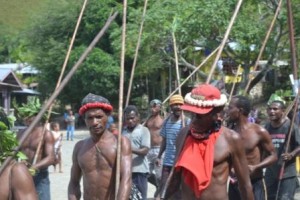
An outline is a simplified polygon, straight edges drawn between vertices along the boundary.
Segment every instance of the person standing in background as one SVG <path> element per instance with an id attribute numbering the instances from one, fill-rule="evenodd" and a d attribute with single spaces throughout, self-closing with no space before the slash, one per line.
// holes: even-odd
<path id="1" fill-rule="evenodd" d="M 67 140 L 71 139 L 69 140 L 73 141 L 74 137 L 75 125 L 75 115 L 74 117 L 73 112 L 74 111 L 70 110 L 69 109 L 68 114 L 66 117 L 67 129 Z"/>
<path id="2" fill-rule="evenodd" d="M 125 126 L 124 130 L 121 133 L 131 141 L 132 159 L 132 181 L 142 195 L 142 200 L 147 200 L 147 194 L 148 186 L 147 179 L 149 172 L 149 168 L 147 156 L 150 148 L 150 133 L 148 129 L 139 123 L 139 113 L 137 107 L 132 105 L 130 105 L 125 108 L 124 112 Z"/>

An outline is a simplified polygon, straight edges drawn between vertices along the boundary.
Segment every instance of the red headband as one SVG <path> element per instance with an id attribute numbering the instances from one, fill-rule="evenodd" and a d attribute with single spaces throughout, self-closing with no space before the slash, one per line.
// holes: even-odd
<path id="1" fill-rule="evenodd" d="M 114 108 L 110 105 L 105 103 L 93 102 L 95 103 L 88 103 L 82 106 L 79 110 L 79 114 L 82 115 L 89 109 L 94 108 L 100 108 L 106 111 L 112 111 L 113 109 Z"/>

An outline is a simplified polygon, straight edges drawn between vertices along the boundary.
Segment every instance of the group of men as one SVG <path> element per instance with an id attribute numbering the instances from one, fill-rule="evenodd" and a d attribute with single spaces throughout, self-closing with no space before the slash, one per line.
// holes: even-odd
<path id="1" fill-rule="evenodd" d="M 83 117 L 91 136 L 76 143 L 73 152 L 71 174 L 68 190 L 68 199 L 80 199 L 81 195 L 80 181 L 83 177 L 83 199 L 134 199 L 132 192 L 134 185 L 140 193 L 139 199 L 147 199 L 147 184 L 148 180 L 158 188 L 154 196 L 158 199 L 185 199 L 189 200 L 198 199 L 276 199 L 293 199 L 298 183 L 295 165 L 295 157 L 300 153 L 300 135 L 294 125 L 290 131 L 291 121 L 286 117 L 284 104 L 280 101 L 274 101 L 269 105 L 267 110 L 270 120 L 264 127 L 248 121 L 248 117 L 251 107 L 249 99 L 243 96 L 236 96 L 232 98 L 226 111 L 230 127 L 223 126 L 223 120 L 220 115 L 227 103 L 227 97 L 215 87 L 209 84 L 201 84 L 195 88 L 183 98 L 179 95 L 172 96 L 169 101 L 171 113 L 164 119 L 159 115 L 162 102 L 156 99 L 150 102 L 152 115 L 141 125 L 137 106 L 129 106 L 124 109 L 124 126 L 121 137 L 120 174 L 119 187 L 116 189 L 116 166 L 118 141 L 117 136 L 109 131 L 106 125 L 113 108 L 107 99 L 99 95 L 89 94 L 83 99 L 79 114 Z M 48 133 L 35 128 L 29 139 L 23 144 L 22 149 L 32 161 L 38 139 L 44 134 L 42 149 L 37 161 L 32 167 L 38 172 L 34 179 L 38 193 L 41 199 L 50 199 L 49 184 L 47 167 L 52 164 L 54 159 L 53 140 Z M 189 112 L 189 119 L 184 115 L 183 111 Z"/>

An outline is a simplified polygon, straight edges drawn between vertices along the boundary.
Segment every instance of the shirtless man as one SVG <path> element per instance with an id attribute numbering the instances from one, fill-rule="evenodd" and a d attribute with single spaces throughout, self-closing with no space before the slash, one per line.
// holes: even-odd
<path id="1" fill-rule="evenodd" d="M 241 137 L 236 132 L 220 125 L 218 121 L 218 113 L 222 111 L 227 99 L 225 95 L 221 94 L 219 90 L 213 86 L 208 84 L 202 84 L 195 88 L 185 96 L 185 103 L 180 109 L 191 112 L 192 116 L 192 120 L 191 124 L 183 129 L 177 139 L 177 158 L 175 164 L 175 169 L 165 195 L 165 199 L 169 199 L 175 191 L 179 190 L 181 184 L 182 199 L 193 200 L 195 199 L 200 200 L 228 200 L 227 187 L 227 182 L 231 167 L 233 167 L 239 182 L 239 187 L 242 199 L 251 200 L 254 198 L 253 196 L 245 152 L 244 153 Z"/>
<path id="2" fill-rule="evenodd" d="M 233 125 L 232 129 L 239 133 L 242 139 L 244 148 L 246 153 L 250 175 L 251 183 L 252 181 L 253 192 L 256 200 L 266 200 L 267 194 L 265 183 L 263 176 L 263 169 L 271 165 L 276 162 L 277 158 L 276 152 L 274 147 L 270 136 L 267 130 L 255 123 L 248 122 L 248 117 L 251 110 L 251 106 L 250 101 L 247 97 L 241 96 L 235 96 L 231 101 L 228 108 L 227 113 L 230 121 Z M 240 195 L 238 189 L 238 183 L 234 178 L 233 174 L 233 178 L 230 183 L 229 188 L 229 199 L 234 200 L 240 199 Z"/>
<path id="3" fill-rule="evenodd" d="M 36 190 L 40 199 L 45 200 L 51 200 L 50 189 L 50 183 L 49 176 L 48 167 L 55 163 L 54 146 L 54 140 L 53 136 L 49 131 L 45 130 L 43 123 L 40 123 L 35 126 L 30 134 L 23 143 L 20 149 L 28 158 L 28 162 L 31 166 L 29 167 L 35 171 L 33 178 Z M 32 115 L 26 116 L 25 121 L 25 125 L 30 125 L 40 110 L 41 109 L 37 109 L 29 113 Z M 37 157 L 36 163 L 33 163 L 34 158 L 39 144 L 42 139 L 42 144 L 41 148 Z M 18 133 L 18 139 L 22 138 L 23 134 L 26 129 Z"/>
<path id="4" fill-rule="evenodd" d="M 108 200 L 115 199 L 116 164 L 117 154 L 117 137 L 106 128 L 108 117 L 113 109 L 108 100 L 101 96 L 89 94 L 83 99 L 79 113 L 84 119 L 87 127 L 90 133 L 90 137 L 80 141 L 75 145 L 73 152 L 73 164 L 71 170 L 71 176 L 68 189 L 68 196 L 69 200 L 79 200 L 81 196 L 80 183 L 81 177 L 83 177 L 83 199 L 90 200 L 96 199 L 99 200 Z M 131 148 L 129 140 L 122 136 L 121 143 L 121 156 L 120 179 L 119 189 L 117 193 L 117 200 L 127 200 L 129 197 L 131 186 L 131 170 L 132 166 L 131 155 Z"/>
<path id="5" fill-rule="evenodd" d="M 150 131 L 151 139 L 151 148 L 148 153 L 147 156 L 149 162 L 150 174 L 148 178 L 148 181 L 156 187 L 156 192 L 157 190 L 159 185 L 162 167 L 155 164 L 156 159 L 159 153 L 160 148 L 162 140 L 162 136 L 160 134 L 160 130 L 162 126 L 163 122 L 163 118 L 160 113 L 162 104 L 160 100 L 156 99 L 155 99 L 150 102 L 151 116 L 146 120 L 145 125 L 149 130 Z M 156 197 L 157 196 L 155 192 L 154 197 Z"/>
<path id="6" fill-rule="evenodd" d="M 32 177 L 28 170 L 27 166 L 22 162 L 18 163 L 13 159 L 0 174 L 0 181 L 1 185 L 0 190 L 0 199 L 3 200 L 19 199 L 26 200 L 37 200 L 37 196 Z M 0 144 L 0 153 L 1 157 L 0 161 L 0 165 L 4 163 L 5 158 L 3 156 L 14 150 L 10 149 L 15 145 L 11 145 L 6 142 L 9 140 L 13 143 L 17 141 L 11 141 L 11 138 L 5 138 L 7 137 L 11 137 L 9 133 L 4 134 L 4 131 L 7 131 L 9 128 L 9 123 L 6 115 L 0 107 L 0 120 L 1 124 L 0 133 L 1 137 Z M 7 128 L 7 129 L 3 127 L 4 124 Z"/>
<path id="7" fill-rule="evenodd" d="M 3 200 L 19 199 L 26 200 L 36 200 L 38 199 L 34 185 L 32 177 L 28 170 L 27 166 L 23 163 L 16 163 L 16 161 L 14 161 L 9 165 L 7 166 L 1 174 L 0 177 L 0 183 L 7 183 L 5 184 L 1 184 L 0 191 L 0 199 Z"/>

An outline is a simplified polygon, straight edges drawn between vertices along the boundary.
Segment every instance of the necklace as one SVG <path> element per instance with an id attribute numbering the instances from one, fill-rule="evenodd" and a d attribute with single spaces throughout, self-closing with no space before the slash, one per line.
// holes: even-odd
<path id="1" fill-rule="evenodd" d="M 101 154 L 101 150 L 99 148 L 97 144 L 95 144 L 96 151 L 100 154 Z"/>

